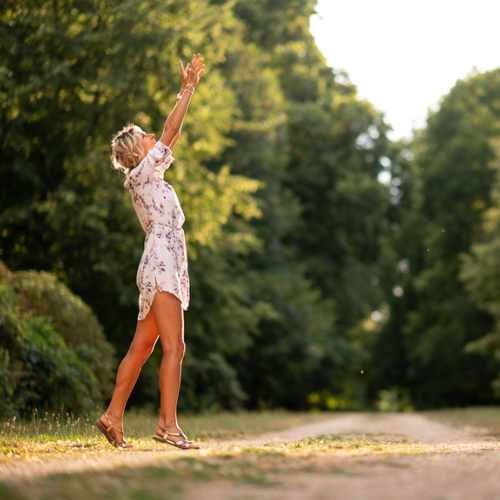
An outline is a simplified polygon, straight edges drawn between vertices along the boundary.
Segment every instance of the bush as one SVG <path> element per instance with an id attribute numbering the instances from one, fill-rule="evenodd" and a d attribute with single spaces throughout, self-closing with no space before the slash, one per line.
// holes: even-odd
<path id="1" fill-rule="evenodd" d="M 11 272 L 0 262 L 0 419 L 10 417 L 14 414 L 22 415 L 34 408 L 46 411 L 59 411 L 63 406 L 65 411 L 76 413 L 89 412 L 102 403 L 110 391 L 114 354 L 112 348 L 105 340 L 102 328 L 88 306 L 48 273 L 31 271 Z"/>

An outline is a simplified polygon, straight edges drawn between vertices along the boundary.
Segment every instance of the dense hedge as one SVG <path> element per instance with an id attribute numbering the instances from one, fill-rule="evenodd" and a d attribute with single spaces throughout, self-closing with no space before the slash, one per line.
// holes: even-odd
<path id="1" fill-rule="evenodd" d="M 102 328 L 88 306 L 48 273 L 32 271 L 11 272 L 0 262 L 0 419 L 26 413 L 35 408 L 46 411 L 62 410 L 77 413 L 88 412 L 100 405 L 110 392 L 114 353 L 109 343 L 105 340 Z"/>

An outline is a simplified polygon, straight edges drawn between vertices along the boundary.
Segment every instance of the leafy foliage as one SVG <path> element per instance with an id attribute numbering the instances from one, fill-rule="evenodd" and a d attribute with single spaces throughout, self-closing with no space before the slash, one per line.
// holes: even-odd
<path id="1" fill-rule="evenodd" d="M 1 263 L 0 272 L 0 326 L 2 345 L 0 352 L 0 418 L 9 418 L 16 414 L 24 414 L 34 408 L 50 411 L 89 412 L 103 402 L 111 386 L 114 359 L 113 350 L 104 338 L 102 328 L 89 308 L 51 275 L 45 272 L 23 271 L 13 274 Z"/>
<path id="2" fill-rule="evenodd" d="M 495 181 L 492 186 L 491 195 L 493 206 L 483 213 L 482 233 L 476 242 L 472 245 L 470 253 L 463 255 L 463 261 L 460 276 L 474 302 L 480 309 L 488 312 L 494 320 L 490 330 L 466 346 L 466 351 L 481 354 L 494 363 L 495 367 L 499 372 L 500 354 L 500 300 L 499 285 L 500 239 L 499 235 L 500 223 L 499 205 L 500 201 L 500 176 L 500 150 L 498 139 L 492 141 L 495 158 L 490 164 L 495 176 Z M 500 395 L 500 374 L 492 383 L 496 395 Z"/>
<path id="3" fill-rule="evenodd" d="M 443 101 L 439 110 L 429 117 L 427 127 L 412 143 L 413 152 L 405 151 L 406 158 L 416 157 L 405 168 L 409 179 L 403 185 L 409 188 L 402 196 L 397 221 L 399 225 L 392 239 L 397 266 L 407 270 L 398 277 L 401 297 L 391 299 L 391 317 L 382 332 L 375 352 L 384 353 L 382 342 L 390 342 L 399 347 L 390 355 L 400 357 L 384 362 L 385 368 L 376 374 L 387 386 L 408 389 L 415 404 L 422 407 L 453 406 L 493 402 L 490 384 L 496 369 L 492 358 L 485 363 L 473 347 L 492 330 L 492 316 L 484 312 L 485 306 L 478 291 L 486 286 L 484 262 L 477 266 L 480 247 L 474 245 L 480 241 L 483 213 L 496 202 L 489 195 L 494 175 L 489 165 L 494 156 L 490 140 L 498 134 L 499 106 L 499 70 L 472 76 L 458 83 Z M 462 272 L 462 256 L 472 249 L 474 265 L 470 260 Z M 397 371 L 390 367 L 393 363 L 400 367 Z M 405 359 L 406 366 L 401 367 L 400 359 Z"/>

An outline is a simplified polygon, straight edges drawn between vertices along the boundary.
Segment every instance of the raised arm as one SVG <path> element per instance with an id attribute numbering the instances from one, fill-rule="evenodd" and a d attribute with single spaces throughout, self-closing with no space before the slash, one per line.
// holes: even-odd
<path id="1" fill-rule="evenodd" d="M 181 62 L 181 69 L 183 73 L 183 83 L 187 72 L 187 83 L 181 92 L 180 98 L 173 110 L 167 119 L 164 128 L 160 141 L 172 150 L 179 137 L 184 119 L 193 93 L 204 71 L 203 59 L 200 54 L 193 55 L 191 66 L 187 65 L 185 71 Z"/>
<path id="2" fill-rule="evenodd" d="M 177 103 L 181 99 L 188 84 L 189 76 L 190 63 L 188 63 L 185 68 L 181 60 L 179 60 L 180 70 L 181 68 L 182 80 L 181 89 L 177 97 Z M 175 146 L 179 138 L 181 130 L 174 136 L 168 148 L 172 151 L 174 151 Z"/>

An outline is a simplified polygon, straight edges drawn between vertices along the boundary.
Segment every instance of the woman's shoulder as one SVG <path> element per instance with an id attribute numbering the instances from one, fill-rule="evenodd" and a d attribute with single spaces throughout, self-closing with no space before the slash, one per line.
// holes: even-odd
<path id="1" fill-rule="evenodd" d="M 171 154 L 172 154 L 172 152 L 169 147 L 159 140 L 155 142 L 155 145 L 151 151 L 157 149 L 164 153 Z"/>
<path id="2" fill-rule="evenodd" d="M 164 162 L 168 157 L 172 155 L 170 148 L 160 141 L 157 141 L 152 149 L 148 152 L 146 156 L 142 161 L 151 161 L 155 166 L 159 162 Z"/>
<path id="3" fill-rule="evenodd" d="M 129 175 L 125 183 L 125 187 L 129 188 L 133 186 L 134 181 L 141 179 L 146 175 L 149 180 L 151 177 L 155 178 L 163 175 L 164 170 L 169 167 L 174 160 L 170 148 L 160 141 L 157 141 L 154 146 L 146 155 L 136 167 L 130 171 Z"/>

